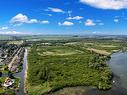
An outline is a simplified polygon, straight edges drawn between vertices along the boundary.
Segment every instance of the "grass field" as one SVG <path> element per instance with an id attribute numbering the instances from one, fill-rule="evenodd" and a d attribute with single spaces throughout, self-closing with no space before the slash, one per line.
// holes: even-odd
<path id="1" fill-rule="evenodd" d="M 98 53 L 102 52 L 104 54 L 108 55 L 109 53 L 109 55 L 113 53 L 114 51 L 118 51 L 124 49 L 122 48 L 127 47 L 127 44 L 122 42 L 123 41 L 119 42 L 115 42 L 111 40 L 103 40 L 105 41 L 101 40 L 97 41 L 99 40 L 92 40 L 88 39 L 90 40 L 85 40 L 77 42 L 70 43 L 66 43 L 65 45 L 79 48 L 95 51 L 97 53 L 98 51 Z"/>
<path id="2" fill-rule="evenodd" d="M 43 46 L 36 51 L 40 53 L 37 53 L 42 56 L 51 55 L 53 56 L 54 54 L 54 56 L 59 55 L 63 56 L 61 55 L 66 55 L 79 54 L 83 53 L 83 51 L 76 50 L 72 48 L 68 48 L 68 46 L 63 46 L 65 47 L 61 46 Z"/>
<path id="3" fill-rule="evenodd" d="M 8 41 L 7 45 L 8 44 L 12 44 L 19 45 L 23 44 L 23 41 Z"/>
<path id="4" fill-rule="evenodd" d="M 41 41 L 42 40 L 49 41 L 53 40 L 51 41 L 60 40 L 58 41 L 63 40 L 67 40 L 76 39 L 80 39 L 84 38 L 84 36 L 72 35 L 32 35 L 34 36 L 30 35 L 25 35 L 27 36 L 20 36 L 20 39 L 30 41 Z"/>
<path id="5" fill-rule="evenodd" d="M 12 36 L 4 35 L 0 35 L 0 40 L 12 40 L 14 38 Z"/>

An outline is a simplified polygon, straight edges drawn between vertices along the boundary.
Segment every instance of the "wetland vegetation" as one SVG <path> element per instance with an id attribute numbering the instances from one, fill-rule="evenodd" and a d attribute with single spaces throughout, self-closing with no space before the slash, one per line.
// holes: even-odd
<path id="1" fill-rule="evenodd" d="M 29 49 L 28 58 L 28 71 L 27 82 L 26 87 L 29 95 L 39 95 L 51 92 L 54 92 L 58 90 L 66 87 L 85 86 L 90 86 L 95 87 L 101 90 L 107 90 L 111 88 L 112 86 L 112 80 L 111 82 L 112 76 L 112 72 L 110 68 L 108 66 L 106 62 L 110 59 L 110 54 L 117 51 L 122 50 L 123 50 L 123 46 L 126 47 L 125 43 L 121 41 L 117 40 L 111 40 L 91 39 L 81 39 L 76 41 L 74 40 L 47 41 L 46 43 L 39 41 L 39 43 L 35 44 L 31 44 L 31 48 Z M 92 48 L 93 49 L 98 50 L 98 52 L 92 50 L 88 50 L 88 48 Z"/>

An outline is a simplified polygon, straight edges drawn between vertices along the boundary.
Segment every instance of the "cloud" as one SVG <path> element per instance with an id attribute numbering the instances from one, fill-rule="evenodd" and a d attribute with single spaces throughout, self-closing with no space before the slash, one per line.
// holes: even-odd
<path id="1" fill-rule="evenodd" d="M 119 19 L 114 19 L 114 22 L 118 23 L 119 21 Z"/>
<path id="2" fill-rule="evenodd" d="M 12 18 L 10 22 L 13 23 L 28 23 L 29 21 L 27 16 L 20 13 L 18 14 Z"/>
<path id="3" fill-rule="evenodd" d="M 101 26 L 105 24 L 101 21 L 103 20 L 98 19 L 96 21 L 95 19 L 96 25 L 100 25 Z"/>
<path id="4" fill-rule="evenodd" d="M 10 22 L 11 23 L 16 23 L 14 24 L 23 23 L 32 23 L 30 24 L 34 23 L 38 23 L 38 20 L 36 19 L 29 19 L 27 16 L 20 13 L 18 14 L 11 19 Z"/>
<path id="5" fill-rule="evenodd" d="M 64 13 L 64 11 L 63 10 L 58 8 L 54 8 L 48 7 L 49 8 L 44 11 L 49 11 L 59 13 Z"/>
<path id="6" fill-rule="evenodd" d="M 52 14 L 47 14 L 48 16 L 52 16 Z"/>
<path id="7" fill-rule="evenodd" d="M 101 26 L 105 24 L 101 22 L 97 24 L 100 25 L 101 25 Z"/>
<path id="8" fill-rule="evenodd" d="M 66 19 L 71 20 L 80 20 L 84 18 L 80 16 L 76 16 L 74 17 L 69 17 Z"/>
<path id="9" fill-rule="evenodd" d="M 23 33 L 15 31 L 7 31 L 3 32 L 0 32 L 0 34 L 12 35 L 15 34 L 23 34 Z"/>
<path id="10" fill-rule="evenodd" d="M 8 31 L 0 31 L 0 34 L 9 35 L 33 35 L 33 33 L 31 32 L 21 32 L 14 30 L 10 30 Z"/>
<path id="11" fill-rule="evenodd" d="M 93 7 L 99 8 L 102 9 L 111 9 L 116 10 L 123 9 L 127 9 L 127 0 L 80 0 L 81 3 L 89 5 Z"/>
<path id="12" fill-rule="evenodd" d="M 50 22 L 48 21 L 42 21 L 35 19 L 29 19 L 27 16 L 20 13 L 18 14 L 11 19 L 10 22 L 11 23 L 15 25 L 13 26 L 19 26 L 23 24 L 23 23 L 32 24 L 38 23 L 41 24 L 48 24 Z"/>
<path id="13" fill-rule="evenodd" d="M 25 23 L 38 23 L 38 20 L 36 19 L 30 19 L 30 20 Z"/>
<path id="14" fill-rule="evenodd" d="M 98 19 L 98 20 L 95 21 L 98 22 L 100 22 L 98 23 L 102 22 L 102 21 Z"/>
<path id="15" fill-rule="evenodd" d="M 67 12 L 69 16 L 70 18 L 72 14 L 72 11 L 67 11 Z"/>
<path id="16" fill-rule="evenodd" d="M 92 21 L 94 20 L 88 19 L 85 21 L 85 25 L 88 26 L 95 26 L 97 24 Z"/>
<path id="17" fill-rule="evenodd" d="M 5 27 L 1 27 L 0 30 L 7 30 L 8 28 L 6 25 Z"/>
<path id="18" fill-rule="evenodd" d="M 47 20 L 43 21 L 40 21 L 41 24 L 49 24 L 49 21 L 45 21 Z"/>
<path id="19" fill-rule="evenodd" d="M 96 34 L 98 33 L 95 31 L 91 33 Z"/>
<path id="20" fill-rule="evenodd" d="M 71 26 L 75 24 L 73 22 L 65 21 L 62 23 L 59 22 L 58 25 L 67 26 Z"/>

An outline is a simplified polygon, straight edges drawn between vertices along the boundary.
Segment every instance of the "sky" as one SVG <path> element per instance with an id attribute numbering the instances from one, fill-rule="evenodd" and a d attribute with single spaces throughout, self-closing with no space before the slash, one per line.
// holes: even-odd
<path id="1" fill-rule="evenodd" d="M 94 34 L 121 35 L 127 35 L 127 0 L 1 0 L 0 3 L 0 34 L 47 34 L 59 34 L 57 35 L 66 34 L 80 34 L 78 35 Z"/>

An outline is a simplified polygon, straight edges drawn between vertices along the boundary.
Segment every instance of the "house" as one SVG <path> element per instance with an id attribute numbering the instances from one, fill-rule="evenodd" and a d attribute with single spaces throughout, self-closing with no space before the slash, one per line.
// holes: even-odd
<path id="1" fill-rule="evenodd" d="M 13 85 L 14 84 L 14 80 L 8 77 L 5 79 L 5 81 L 3 85 L 5 87 L 9 87 Z"/>

